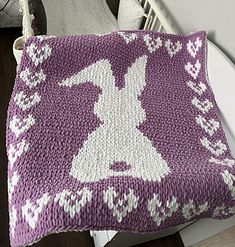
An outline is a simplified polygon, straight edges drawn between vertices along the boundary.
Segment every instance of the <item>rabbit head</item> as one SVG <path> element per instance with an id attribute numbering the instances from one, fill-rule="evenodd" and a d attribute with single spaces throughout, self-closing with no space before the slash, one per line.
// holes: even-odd
<path id="1" fill-rule="evenodd" d="M 125 86 L 121 89 L 116 88 L 118 87 L 112 86 L 115 84 L 115 80 L 111 82 L 112 88 L 107 87 L 103 89 L 98 101 L 95 105 L 94 111 L 99 118 L 105 123 L 110 124 L 122 126 L 125 121 L 125 126 L 133 127 L 141 123 L 145 120 L 145 112 L 141 106 L 141 103 L 138 99 L 138 97 L 141 93 L 145 85 L 145 69 L 147 61 L 146 56 L 142 56 L 144 57 L 139 58 L 129 67 L 127 72 L 125 75 Z"/>
<path id="2" fill-rule="evenodd" d="M 145 113 L 141 106 L 141 102 L 138 100 L 138 96 L 140 95 L 146 84 L 145 79 L 145 71 L 147 60 L 147 56 L 138 57 L 133 64 L 129 67 L 125 76 L 125 85 L 123 89 L 118 89 L 115 85 L 115 78 L 113 75 L 111 66 L 110 61 L 106 59 L 100 60 L 84 69 L 77 74 L 61 82 L 60 85 L 65 86 L 79 85 L 88 81 L 98 86 L 102 89 L 102 93 L 99 97 L 98 103 L 96 102 L 94 110 L 95 114 L 105 123 L 119 125 L 125 121 L 129 123 L 130 127 L 136 126 L 141 123 L 145 120 Z"/>

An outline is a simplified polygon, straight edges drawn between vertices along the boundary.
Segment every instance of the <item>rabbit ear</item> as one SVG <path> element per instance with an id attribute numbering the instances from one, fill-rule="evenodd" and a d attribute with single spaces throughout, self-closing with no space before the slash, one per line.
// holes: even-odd
<path id="1" fill-rule="evenodd" d="M 74 85 L 78 85 L 87 82 L 91 82 L 96 85 L 100 87 L 103 91 L 104 90 L 108 88 L 114 88 L 115 86 L 115 79 L 113 75 L 110 62 L 106 59 L 103 59 L 85 68 L 73 76 L 64 80 L 60 82 L 59 83 L 60 86 L 64 86 L 71 87 Z"/>
<path id="2" fill-rule="evenodd" d="M 141 93 L 141 92 L 146 84 L 145 79 L 145 72 L 147 61 L 147 56 L 145 55 L 136 59 L 134 63 L 128 69 L 126 74 L 125 75 L 125 90 L 128 91 L 128 95 L 133 94 L 136 96 L 140 95 Z"/>

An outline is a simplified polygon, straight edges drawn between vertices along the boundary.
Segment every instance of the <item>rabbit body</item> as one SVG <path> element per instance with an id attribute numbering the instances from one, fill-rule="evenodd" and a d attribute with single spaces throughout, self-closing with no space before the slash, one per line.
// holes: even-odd
<path id="1" fill-rule="evenodd" d="M 125 87 L 118 89 L 115 85 L 115 79 L 113 75 L 110 62 L 107 60 L 101 60 L 89 66 L 81 71 L 77 74 L 59 83 L 62 86 L 69 86 L 69 87 L 90 81 L 102 89 L 102 93 L 99 98 L 94 107 L 94 112 L 103 123 L 87 137 L 89 138 L 84 142 L 83 146 L 73 158 L 70 175 L 81 182 L 94 182 L 114 176 L 129 176 L 135 178 L 141 178 L 148 181 L 156 181 L 160 182 L 162 178 L 169 174 L 170 170 L 166 162 L 157 151 L 150 141 L 137 127 L 146 120 L 145 112 L 141 105 L 141 103 L 138 99 L 146 84 L 145 77 L 145 70 L 147 62 L 147 56 L 142 56 L 133 63 L 125 75 Z M 113 164 L 123 162 L 127 164 L 128 169 L 116 171 L 111 168 Z"/>

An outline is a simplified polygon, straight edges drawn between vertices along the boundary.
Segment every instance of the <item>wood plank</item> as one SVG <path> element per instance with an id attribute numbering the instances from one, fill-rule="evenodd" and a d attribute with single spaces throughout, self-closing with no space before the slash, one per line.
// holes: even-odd
<path id="1" fill-rule="evenodd" d="M 215 235 L 210 237 L 210 238 L 204 240 L 190 246 L 191 247 L 235 247 L 235 226 L 233 227 L 231 227 L 226 230 Z"/>

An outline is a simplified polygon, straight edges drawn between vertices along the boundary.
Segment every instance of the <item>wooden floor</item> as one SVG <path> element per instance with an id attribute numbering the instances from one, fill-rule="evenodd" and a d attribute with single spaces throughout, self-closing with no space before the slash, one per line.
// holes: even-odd
<path id="1" fill-rule="evenodd" d="M 12 90 L 15 77 L 16 65 L 12 52 L 12 46 L 14 39 L 21 35 L 21 28 L 17 29 L 0 29 L 0 114 L 1 118 L 0 127 L 0 168 L 1 166 L 0 175 L 0 247 L 7 247 L 11 245 L 9 243 L 8 228 L 7 192 L 7 160 L 5 144 L 5 121 L 8 104 Z M 39 242 L 31 246 L 33 247 L 94 247 L 93 239 L 90 237 L 89 232 L 68 232 L 66 233 L 53 234 L 46 237 Z M 179 234 L 170 236 L 143 244 L 136 246 L 137 247 L 183 247 Z"/>
<path id="2" fill-rule="evenodd" d="M 229 228 L 224 231 L 221 232 L 210 237 L 191 246 L 189 247 L 235 247 L 235 226 L 230 228 Z"/>

